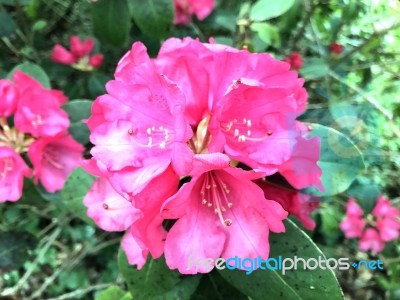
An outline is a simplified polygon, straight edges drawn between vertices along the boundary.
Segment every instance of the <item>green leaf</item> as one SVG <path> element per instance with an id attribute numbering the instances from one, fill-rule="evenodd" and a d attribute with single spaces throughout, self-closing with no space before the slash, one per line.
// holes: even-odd
<path id="1" fill-rule="evenodd" d="M 296 0 L 259 0 L 251 7 L 250 14 L 250 20 L 255 21 L 263 21 L 271 19 L 280 16 L 286 12 L 292 7 Z"/>
<path id="2" fill-rule="evenodd" d="M 16 32 L 17 28 L 17 26 L 15 22 L 11 16 L 5 12 L 1 12 L 0 10 L 0 37 L 8 37 L 12 35 Z"/>
<path id="3" fill-rule="evenodd" d="M 227 299 L 244 300 L 248 300 L 247 296 L 243 294 L 234 287 L 224 280 L 220 274 L 215 269 L 212 272 L 202 275 L 200 283 L 195 293 L 192 295 L 191 300 L 214 300 Z"/>
<path id="4" fill-rule="evenodd" d="M 317 124 L 312 124 L 311 126 L 310 137 L 319 136 L 321 141 L 321 152 L 320 159 L 318 163 L 322 170 L 322 177 L 321 179 L 325 190 L 322 192 L 313 187 L 307 188 L 302 191 L 305 193 L 317 196 L 331 196 L 342 192 L 346 190 L 356 178 L 357 176 L 365 167 L 362 155 L 360 151 L 352 141 L 344 135 L 334 129 Z"/>
<path id="5" fill-rule="evenodd" d="M 11 231 L 0 233 L 0 270 L 10 269 L 14 269 L 20 267 L 27 259 L 30 251 L 34 249 L 37 243 L 36 238 L 32 235 L 26 232 L 14 231 Z"/>
<path id="6" fill-rule="evenodd" d="M 50 81 L 50 80 L 45 71 L 39 66 L 35 64 L 27 62 L 15 66 L 8 75 L 8 79 L 11 79 L 15 71 L 19 70 L 30 76 L 42 84 L 47 89 L 51 88 Z"/>
<path id="7" fill-rule="evenodd" d="M 118 260 L 119 269 L 127 284 L 129 290 L 135 300 L 160 299 L 158 300 L 167 299 L 190 299 L 190 297 L 195 291 L 198 285 L 201 276 L 185 276 L 182 280 L 180 273 L 169 269 L 166 264 L 164 257 L 155 260 L 149 257 L 146 263 L 140 271 L 136 267 L 129 265 L 125 253 L 120 249 Z"/>
<path id="8" fill-rule="evenodd" d="M 88 83 L 88 90 L 92 98 L 95 98 L 105 93 L 106 92 L 105 87 L 106 83 L 110 80 L 110 77 L 104 74 L 100 73 L 95 73 L 89 78 Z"/>
<path id="9" fill-rule="evenodd" d="M 82 121 L 90 117 L 91 113 L 91 107 L 93 102 L 89 100 L 79 99 L 77 100 L 73 100 L 63 105 L 63 109 L 68 113 L 71 123 L 69 129 L 70 134 L 72 135 L 75 140 L 82 144 L 87 144 L 89 141 L 89 137 L 90 133 L 86 124 Z"/>
<path id="10" fill-rule="evenodd" d="M 102 40 L 116 47 L 121 47 L 127 42 L 131 26 L 131 22 L 129 14 L 129 9 L 127 0 L 100 0 L 92 4 L 92 20 L 95 34 Z M 141 5 L 145 5 L 142 2 Z"/>
<path id="11" fill-rule="evenodd" d="M 344 299 L 338 282 L 332 270 L 325 269 L 303 270 L 303 263 L 299 263 L 297 270 L 287 270 L 283 276 L 281 270 L 256 270 L 247 276 L 245 271 L 224 269 L 219 271 L 223 278 L 253 300 L 265 300 L 267 295 L 268 299 L 283 299 L 287 300 L 296 299 L 318 299 L 323 298 L 329 295 L 329 300 Z M 279 256 L 282 256 L 282 260 L 286 258 L 293 258 L 297 256 L 306 260 L 310 258 L 317 258 L 326 259 L 321 251 L 305 233 L 301 230 L 290 220 L 285 221 L 286 232 L 283 234 L 271 234 L 270 239 L 271 252 L 269 256 L 278 260 Z"/>
<path id="12" fill-rule="evenodd" d="M 61 193 L 62 207 L 87 223 L 91 225 L 95 225 L 93 221 L 88 217 L 86 213 L 87 209 L 83 203 L 83 199 L 86 194 L 91 187 L 95 179 L 96 178 L 87 173 L 81 168 L 77 168 L 70 174 Z"/>
<path id="13" fill-rule="evenodd" d="M 281 43 L 278 28 L 275 26 L 265 23 L 252 23 L 250 27 L 252 31 L 256 32 L 257 33 L 259 38 L 268 46 L 272 45 L 273 46 L 277 48 L 279 47 Z"/>
<path id="14" fill-rule="evenodd" d="M 116 286 L 112 286 L 99 293 L 95 298 L 95 300 L 111 300 L 109 299 L 116 300 L 129 300 L 133 299 L 129 292 L 127 292 L 121 289 L 120 287 Z"/>
<path id="15" fill-rule="evenodd" d="M 310 58 L 305 60 L 304 65 L 300 70 L 300 73 L 302 77 L 309 80 L 321 78 L 327 75 L 329 71 L 329 67 L 327 63 L 323 60 L 319 58 Z"/>
<path id="16" fill-rule="evenodd" d="M 146 1 L 138 0 L 130 0 L 129 3 L 132 16 L 136 24 L 142 32 L 150 36 L 160 38 L 167 37 L 171 29 L 173 21 L 174 15 L 174 10 L 173 1 L 169 0 L 150 0 Z"/>

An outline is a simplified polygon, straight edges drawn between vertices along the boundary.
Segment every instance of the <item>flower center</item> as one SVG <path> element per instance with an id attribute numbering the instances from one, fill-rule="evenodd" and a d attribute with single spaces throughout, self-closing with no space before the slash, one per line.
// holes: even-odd
<path id="1" fill-rule="evenodd" d="M 196 134 L 193 137 L 189 142 L 189 145 L 193 152 L 197 154 L 206 153 L 208 152 L 208 146 L 211 140 L 211 135 L 208 129 L 208 127 L 210 120 L 211 116 L 208 116 L 202 120 L 198 125 L 196 130 Z"/>
<path id="2" fill-rule="evenodd" d="M 27 152 L 30 145 L 34 140 L 33 138 L 19 131 L 15 128 L 10 128 L 5 118 L 0 118 L 0 146 L 5 146 L 9 147 L 13 149 L 18 153 L 23 153 Z"/>
<path id="3" fill-rule="evenodd" d="M 222 131 L 230 135 L 239 142 L 243 142 L 248 141 L 258 142 L 266 140 L 270 136 L 272 135 L 272 130 L 267 130 L 267 131 L 256 129 L 258 128 L 253 128 L 253 124 L 251 119 L 245 118 L 238 120 L 236 118 L 228 122 L 221 122 L 220 126 Z"/>
<path id="4" fill-rule="evenodd" d="M 223 214 L 234 205 L 228 200 L 228 195 L 230 191 L 226 184 L 211 171 L 206 173 L 204 177 L 203 183 L 201 189 L 202 204 L 212 209 L 214 209 L 214 213 L 217 214 L 221 222 L 225 226 L 232 226 L 232 220 L 228 218 L 224 218 Z"/>
<path id="5" fill-rule="evenodd" d="M 13 160 L 8 157 L 7 157 L 0 160 L 0 180 L 5 180 L 7 176 L 7 173 L 12 171 L 13 169 Z"/>

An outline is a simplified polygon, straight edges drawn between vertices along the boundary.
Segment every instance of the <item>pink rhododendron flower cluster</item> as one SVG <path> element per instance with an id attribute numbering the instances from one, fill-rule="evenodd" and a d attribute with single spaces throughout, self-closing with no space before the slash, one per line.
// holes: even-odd
<path id="1" fill-rule="evenodd" d="M 268 258 L 269 253 L 269 232 L 285 232 L 283 221 L 289 211 L 300 218 L 309 229 L 314 226 L 308 215 L 315 208 L 304 205 L 308 196 L 292 193 L 283 196 L 275 188 L 259 181 L 265 177 L 279 172 L 296 190 L 313 185 L 321 188 L 321 170 L 318 166 L 320 139 L 307 137 L 311 128 L 295 120 L 306 110 L 307 94 L 296 72 L 289 71 L 289 64 L 274 59 L 268 54 L 254 54 L 223 45 L 199 42 L 190 38 L 181 39 L 171 38 L 164 43 L 156 59 L 150 59 L 143 44 L 134 42 L 131 50 L 121 59 L 116 69 L 115 79 L 106 84 L 107 94 L 98 97 L 93 104 L 88 126 L 91 132 L 90 139 L 94 146 L 91 151 L 93 158 L 85 164 L 85 170 L 98 177 L 84 200 L 89 215 L 102 229 L 110 231 L 127 231 L 121 243 L 130 263 L 142 268 L 149 253 L 156 259 L 164 254 L 169 267 L 186 274 L 210 271 L 203 267 L 187 269 L 187 262 L 191 253 L 203 258 L 258 257 Z M 168 231 L 164 227 L 165 220 L 177 220 Z"/>
<path id="2" fill-rule="evenodd" d="M 297 52 L 291 52 L 290 55 L 285 58 L 284 57 L 284 61 L 290 64 L 291 68 L 292 69 L 297 71 L 298 70 L 303 66 L 303 60 L 301 54 Z"/>
<path id="3" fill-rule="evenodd" d="M 370 215 L 365 216 L 361 208 L 359 207 L 354 198 L 350 198 L 347 204 L 346 216 L 340 224 L 340 228 L 344 233 L 346 238 L 350 239 L 355 238 L 360 238 L 358 245 L 362 251 L 366 251 L 370 250 L 376 252 L 380 252 L 385 248 L 385 243 L 399 238 L 400 232 L 400 213 L 399 209 L 392 206 L 389 200 L 382 196 L 379 196 L 375 207 Z"/>
<path id="4" fill-rule="evenodd" d="M 78 36 L 72 36 L 70 39 L 70 51 L 69 51 L 59 44 L 55 45 L 51 54 L 51 59 L 55 62 L 62 64 L 69 65 L 77 69 L 84 71 L 91 71 L 100 67 L 102 63 L 104 58 L 102 54 L 91 54 L 94 48 L 94 40 L 89 38 L 82 41 Z"/>
<path id="5" fill-rule="evenodd" d="M 11 80 L 0 79 L 0 202 L 11 201 L 16 201 L 21 197 L 24 177 L 34 177 L 35 181 L 40 182 L 49 193 L 62 189 L 66 178 L 73 169 L 79 165 L 83 151 L 83 147 L 72 139 L 67 130 L 69 123 L 67 114 L 60 108 L 67 100 L 63 93 L 57 90 L 50 90 L 45 88 L 37 81 L 20 71 L 16 71 Z M 33 171 L 29 168 L 23 158 L 26 153 L 32 165 Z M 13 128 L 9 123 L 11 117 L 13 117 Z"/>
<path id="6" fill-rule="evenodd" d="M 178 24 L 187 25 L 189 24 L 191 20 L 194 14 L 199 20 L 203 20 L 211 13 L 214 8 L 215 4 L 215 0 L 174 0 L 175 12 L 174 24 Z"/>

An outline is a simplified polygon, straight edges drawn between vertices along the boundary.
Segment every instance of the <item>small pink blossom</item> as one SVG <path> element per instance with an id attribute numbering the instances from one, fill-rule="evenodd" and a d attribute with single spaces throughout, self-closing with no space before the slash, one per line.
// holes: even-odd
<path id="1" fill-rule="evenodd" d="M 344 232 L 346 238 L 350 239 L 353 238 L 361 237 L 363 233 L 364 228 L 366 224 L 365 220 L 363 218 L 363 212 L 356 202 L 354 198 L 350 198 L 347 203 L 346 210 L 346 215 L 345 219 L 341 221 L 340 225 L 340 229 Z"/>
<path id="2" fill-rule="evenodd" d="M 4 79 L 1 79 L 0 82 L 0 117 L 8 117 L 14 114 L 16 110 L 19 98 L 19 93 L 17 89 L 14 85 L 13 83 L 8 80 Z"/>
<path id="3" fill-rule="evenodd" d="M 46 136 L 53 136 L 66 130 L 69 125 L 69 121 L 67 113 L 61 109 L 60 105 L 66 102 L 67 100 L 63 93 L 59 91 L 46 89 L 38 82 L 29 76 L 20 71 L 16 71 L 13 76 L 13 80 L 20 93 L 20 98 L 14 118 L 15 126 L 17 129 L 25 133 L 29 133 L 35 137 Z"/>
<path id="4" fill-rule="evenodd" d="M 191 20 L 194 14 L 199 20 L 203 20 L 211 13 L 214 8 L 215 4 L 215 0 L 174 0 L 175 11 L 175 15 L 174 24 L 178 24 L 187 25 L 189 24 Z"/>
<path id="5" fill-rule="evenodd" d="M 303 66 L 303 60 L 301 54 L 298 52 L 291 52 L 289 56 L 284 59 L 284 62 L 290 64 L 291 68 L 292 69 L 297 71 L 298 70 Z"/>
<path id="6" fill-rule="evenodd" d="M 335 42 L 331 44 L 330 44 L 329 48 L 332 53 L 337 54 L 337 55 L 342 53 L 344 50 L 344 46 L 336 42 Z"/>
<path id="7" fill-rule="evenodd" d="M 381 239 L 378 233 L 375 229 L 371 228 L 367 228 L 369 229 L 366 229 L 363 235 L 359 241 L 358 246 L 362 251 L 366 251 L 370 250 L 374 252 L 380 252 L 384 249 L 385 245 L 384 241 Z"/>
<path id="8" fill-rule="evenodd" d="M 53 61 L 61 64 L 70 65 L 77 69 L 84 71 L 90 71 L 100 67 L 102 63 L 103 59 L 103 54 L 98 54 L 90 55 L 94 47 L 94 39 L 89 38 L 82 40 L 77 36 L 72 36 L 70 39 L 70 52 L 62 46 L 58 44 L 55 45 L 52 52 L 51 57 Z"/>
<path id="9" fill-rule="evenodd" d="M 48 192 L 54 192 L 62 189 L 69 174 L 80 164 L 82 157 L 84 148 L 73 139 L 69 134 L 64 132 L 52 137 L 43 137 L 38 139 L 31 144 L 28 151 L 28 155 L 33 165 L 34 169 L 33 174 L 36 182 L 40 182 Z"/>
<path id="10" fill-rule="evenodd" d="M 387 242 L 398 239 L 400 235 L 400 220 L 398 219 L 386 217 L 382 219 L 378 219 L 376 223 L 376 228 L 377 228 L 381 238 L 383 241 Z"/>
<path id="11" fill-rule="evenodd" d="M 298 192 L 298 191 L 288 189 L 275 185 L 263 180 L 256 181 L 257 185 L 261 187 L 264 192 L 265 198 L 273 200 L 277 202 L 288 212 L 298 218 L 305 228 L 309 230 L 313 230 L 316 226 L 315 221 L 311 218 L 310 214 L 318 207 L 320 203 L 320 199 L 316 197 Z"/>
<path id="12" fill-rule="evenodd" d="M 382 217 L 395 218 L 400 216 L 400 212 L 398 208 L 393 207 L 388 199 L 383 196 L 379 196 L 377 199 L 377 203 L 372 212 L 372 214 L 376 217 Z"/>
<path id="13" fill-rule="evenodd" d="M 349 239 L 360 237 L 362 235 L 364 228 L 366 224 L 365 220 L 361 218 L 356 216 L 348 215 L 340 224 L 340 228 L 344 233 L 345 237 Z"/>
<path id="14" fill-rule="evenodd" d="M 29 168 L 19 154 L 11 148 L 7 147 L 0 147 L 0 202 L 10 201 L 14 202 L 18 200 L 22 195 L 23 181 L 25 177 L 31 177 L 31 172 Z"/>

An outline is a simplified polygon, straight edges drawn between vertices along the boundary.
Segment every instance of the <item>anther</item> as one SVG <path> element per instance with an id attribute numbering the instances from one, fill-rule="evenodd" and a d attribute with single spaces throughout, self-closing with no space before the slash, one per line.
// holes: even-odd
<path id="1" fill-rule="evenodd" d="M 230 226 L 232 225 L 232 220 L 228 219 L 225 219 L 224 221 L 224 225 L 229 227 Z"/>
<path id="2" fill-rule="evenodd" d="M 108 208 L 109 210 L 109 206 L 105 203 L 101 206 L 103 206 L 103 208 L 107 210 Z"/>

